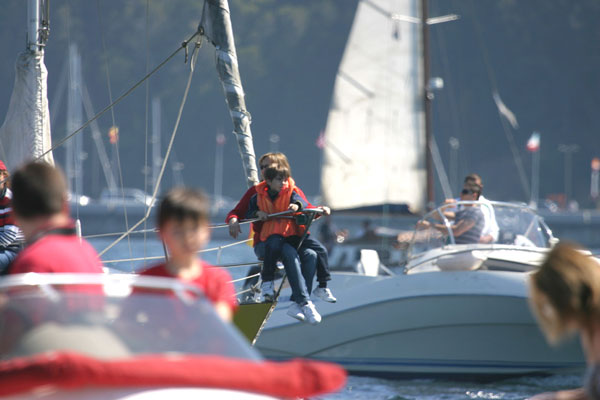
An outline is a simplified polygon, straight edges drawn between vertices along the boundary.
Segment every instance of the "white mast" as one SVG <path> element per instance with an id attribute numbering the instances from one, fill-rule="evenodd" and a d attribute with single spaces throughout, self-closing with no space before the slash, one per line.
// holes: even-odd
<path id="1" fill-rule="evenodd" d="M 92 137 L 94 141 L 105 178 L 107 183 L 107 187 L 113 192 L 115 192 L 117 187 L 116 182 L 111 167 L 102 139 L 102 134 L 98 125 L 97 120 L 93 120 L 90 125 L 92 132 Z M 89 120 L 93 118 L 95 114 L 87 88 L 85 84 L 82 85 L 83 93 L 83 103 L 87 118 Z"/>
<path id="2" fill-rule="evenodd" d="M 223 181 L 223 175 L 224 147 L 226 140 L 225 136 L 222 132 L 218 132 L 216 136 L 216 150 L 215 165 L 214 188 L 214 193 L 213 206 L 216 212 L 223 207 L 222 191 Z"/>
<path id="3" fill-rule="evenodd" d="M 32 52 L 36 52 L 42 50 L 40 39 L 39 29 L 40 23 L 40 5 L 38 0 L 28 0 L 28 11 L 27 16 L 28 20 L 27 43 L 27 49 Z"/>
<path id="4" fill-rule="evenodd" d="M 161 148 L 161 103 L 159 97 L 153 97 L 152 102 L 152 136 L 151 140 L 152 146 L 152 156 L 151 160 L 152 166 L 152 189 L 156 186 L 161 165 L 162 165 Z"/>
<path id="5" fill-rule="evenodd" d="M 76 45 L 72 43 L 69 48 L 69 73 L 67 97 L 67 130 L 66 135 L 69 135 L 82 125 L 83 116 L 81 78 L 81 58 Z M 82 163 L 84 157 L 83 148 L 83 140 L 82 135 L 78 135 L 65 142 L 66 151 L 65 168 L 65 172 L 71 191 L 77 195 L 82 195 L 83 190 L 82 185 L 83 174 Z"/>

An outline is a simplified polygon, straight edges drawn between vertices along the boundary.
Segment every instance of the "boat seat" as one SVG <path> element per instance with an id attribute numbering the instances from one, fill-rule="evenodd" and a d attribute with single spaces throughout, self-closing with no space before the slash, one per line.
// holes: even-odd
<path id="1" fill-rule="evenodd" d="M 49 351 L 55 351 L 62 350 L 75 351 L 83 354 L 102 359 L 115 358 L 124 358 L 130 355 L 130 351 L 127 347 L 113 332 L 102 326 L 85 325 L 81 324 L 62 325 L 54 322 L 47 322 L 36 327 L 24 335 L 14 355 L 12 356 L 28 356 Z"/>

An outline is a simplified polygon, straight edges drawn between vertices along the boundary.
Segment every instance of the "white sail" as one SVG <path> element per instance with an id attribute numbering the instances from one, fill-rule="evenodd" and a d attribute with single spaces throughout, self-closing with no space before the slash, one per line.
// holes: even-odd
<path id="1" fill-rule="evenodd" d="M 27 43 L 26 50 L 18 56 L 15 66 L 15 81 L 6 118 L 0 129 L 0 155 L 10 172 L 25 161 L 33 159 L 41 159 L 52 164 L 50 121 L 47 94 L 47 70 L 44 63 L 44 45 L 48 37 L 49 2 L 41 4 L 40 0 L 28 0 L 27 5 Z"/>
<path id="2" fill-rule="evenodd" d="M 0 154 L 10 172 L 24 161 L 38 158 L 51 148 L 50 122 L 47 95 L 47 72 L 44 62 L 44 51 L 25 51 L 19 55 L 15 65 L 16 73 L 15 82 L 6 118 L 0 130 Z M 52 153 L 48 152 L 43 158 L 47 162 L 53 163 Z"/>
<path id="3" fill-rule="evenodd" d="M 425 124 L 424 120 L 421 25 L 415 22 L 420 13 L 418 0 L 362 0 L 358 5 L 351 31 L 335 82 L 334 92 L 325 131 L 324 158 L 322 173 L 322 193 L 326 204 L 335 209 L 340 209 L 383 204 L 407 204 L 412 212 L 424 208 L 426 177 L 425 152 Z"/>

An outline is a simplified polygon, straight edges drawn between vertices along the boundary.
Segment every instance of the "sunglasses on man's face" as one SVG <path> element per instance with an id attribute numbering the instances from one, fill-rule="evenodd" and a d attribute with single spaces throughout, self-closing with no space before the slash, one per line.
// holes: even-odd
<path id="1" fill-rule="evenodd" d="M 467 195 L 474 194 L 475 192 L 468 189 L 463 189 L 461 192 L 462 195 Z"/>

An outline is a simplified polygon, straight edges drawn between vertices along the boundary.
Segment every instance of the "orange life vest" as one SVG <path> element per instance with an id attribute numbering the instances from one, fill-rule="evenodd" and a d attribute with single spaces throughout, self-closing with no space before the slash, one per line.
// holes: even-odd
<path id="1" fill-rule="evenodd" d="M 295 181 L 290 177 L 283 185 L 282 189 L 274 200 L 271 199 L 268 193 L 269 188 L 265 181 L 261 182 L 256 185 L 257 197 L 257 202 L 259 210 L 266 212 L 267 214 L 271 214 L 288 210 L 292 193 L 295 187 Z M 274 218 L 266 221 L 262 224 L 260 235 L 261 242 L 265 240 L 270 236 L 274 234 L 278 234 L 286 237 L 300 234 L 300 230 L 294 219 L 286 218 Z"/>

